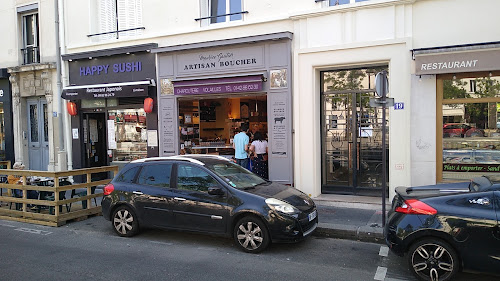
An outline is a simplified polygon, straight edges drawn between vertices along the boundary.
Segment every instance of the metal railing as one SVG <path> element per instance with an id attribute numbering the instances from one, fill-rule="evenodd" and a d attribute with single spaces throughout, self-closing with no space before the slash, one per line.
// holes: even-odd
<path id="1" fill-rule="evenodd" d="M 23 58 L 23 65 L 36 63 L 40 63 L 40 56 L 39 47 L 37 46 L 31 46 L 21 49 L 21 50 Z"/>

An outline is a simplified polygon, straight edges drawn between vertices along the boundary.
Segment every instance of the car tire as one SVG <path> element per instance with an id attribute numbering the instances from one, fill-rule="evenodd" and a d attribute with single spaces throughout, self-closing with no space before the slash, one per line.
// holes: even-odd
<path id="1" fill-rule="evenodd" d="M 450 280 L 458 272 L 460 263 L 458 255 L 454 249 L 447 243 L 441 240 L 432 238 L 425 239 L 422 239 L 411 245 L 408 254 L 408 261 L 410 269 L 416 277 L 422 280 L 438 280 L 443 281 Z"/>
<path id="2" fill-rule="evenodd" d="M 120 236 L 125 237 L 129 237 L 133 236 L 137 234 L 139 230 L 139 225 L 137 217 L 133 211 L 127 206 L 123 205 L 116 208 L 114 212 L 111 220 L 113 227 L 114 231 Z"/>
<path id="3" fill-rule="evenodd" d="M 270 241 L 270 237 L 266 227 L 262 220 L 254 216 L 246 216 L 241 219 L 237 222 L 235 226 L 233 235 L 236 243 L 243 251 L 250 253 L 258 253 L 263 251 L 269 245 Z"/>

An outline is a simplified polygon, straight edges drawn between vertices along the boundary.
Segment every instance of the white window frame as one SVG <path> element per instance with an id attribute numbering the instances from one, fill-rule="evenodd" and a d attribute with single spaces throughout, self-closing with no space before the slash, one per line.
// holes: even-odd
<path id="1" fill-rule="evenodd" d="M 207 17 L 216 16 L 211 14 L 212 8 L 212 0 L 200 0 L 200 4 L 201 12 L 202 17 Z M 217 18 L 224 18 L 224 22 L 213 22 L 212 24 L 212 20 L 211 18 L 207 19 L 203 19 L 201 22 L 201 26 L 206 26 L 210 25 L 227 23 L 232 22 L 243 21 L 244 19 L 244 15 L 243 13 L 239 15 L 241 15 L 241 19 L 235 20 L 231 20 L 231 16 L 219 17 Z M 230 8 L 231 0 L 225 0 L 226 2 L 226 10 L 224 14 L 230 14 Z M 240 0 L 241 2 L 241 10 L 238 12 L 242 12 L 245 10 L 244 7 L 244 0 Z"/>
<path id="2" fill-rule="evenodd" d="M 36 51 L 33 58 L 33 62 L 28 63 L 26 59 L 27 54 L 23 53 L 23 57 L 22 59 L 24 64 L 37 63 L 39 62 L 40 58 L 39 34 L 39 15 L 38 10 L 19 14 L 21 18 L 22 38 L 22 43 L 23 49 L 27 50 L 29 47 L 36 48 Z M 34 15 L 35 26 L 33 44 L 28 45 L 27 41 L 28 38 L 26 22 L 26 17 Z"/>
<path id="3" fill-rule="evenodd" d="M 95 38 L 99 41 L 109 40 L 134 37 L 142 35 L 143 29 L 129 30 L 131 31 L 113 32 L 116 31 L 142 27 L 142 0 L 97 0 L 97 5 L 96 5 L 98 17 L 97 18 L 97 33 L 114 32 L 107 34 L 99 35 Z M 110 11 L 106 12 L 102 7 L 106 7 L 106 2 L 110 2 L 111 5 L 106 8 Z M 133 14 L 129 12 L 133 10 Z"/>

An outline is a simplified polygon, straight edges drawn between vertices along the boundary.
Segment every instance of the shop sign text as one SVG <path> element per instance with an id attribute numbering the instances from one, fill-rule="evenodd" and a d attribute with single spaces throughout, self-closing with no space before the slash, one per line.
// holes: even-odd
<path id="1" fill-rule="evenodd" d="M 448 172 L 496 172 L 500 172 L 500 165 L 498 164 L 443 164 L 443 171 Z"/>
<path id="2" fill-rule="evenodd" d="M 137 72 L 142 71 L 142 64 L 139 60 L 138 62 L 116 63 L 112 65 L 111 70 L 109 64 L 102 65 L 84 66 L 80 67 L 79 70 L 80 76 L 91 76 L 95 75 L 108 74 L 108 71 L 112 71 L 114 73 Z"/>

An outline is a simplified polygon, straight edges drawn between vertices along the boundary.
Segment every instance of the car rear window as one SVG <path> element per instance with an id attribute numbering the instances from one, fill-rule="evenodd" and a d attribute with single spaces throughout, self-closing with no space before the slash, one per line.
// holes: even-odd
<path id="1" fill-rule="evenodd" d="M 165 188 L 170 188 L 170 181 L 172 168 L 172 164 L 153 164 L 151 165 L 144 165 L 138 177 L 137 182 L 138 184 L 155 186 Z"/>
<path id="2" fill-rule="evenodd" d="M 117 182 L 132 183 L 134 183 L 133 182 L 138 171 L 140 167 L 134 167 L 120 174 L 116 179 Z"/>

